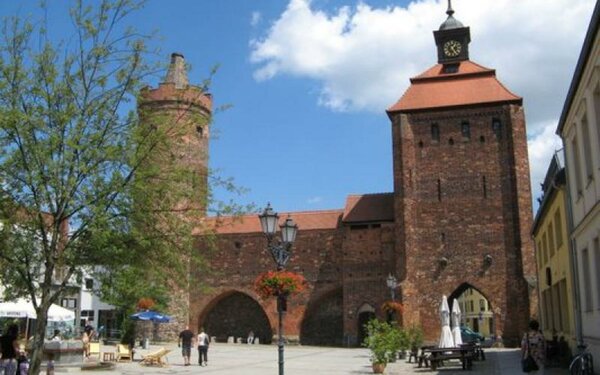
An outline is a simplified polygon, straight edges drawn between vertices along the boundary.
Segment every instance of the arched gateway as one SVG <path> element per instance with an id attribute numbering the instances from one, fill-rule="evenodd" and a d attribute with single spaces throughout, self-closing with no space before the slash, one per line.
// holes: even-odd
<path id="1" fill-rule="evenodd" d="M 246 294 L 239 292 L 229 292 L 218 297 L 210 303 L 202 314 L 198 317 L 198 327 L 204 327 L 207 333 L 211 336 L 216 337 L 218 342 L 226 342 L 228 337 L 241 338 L 246 339 L 250 331 L 254 331 L 254 337 L 259 338 L 260 343 L 270 344 L 273 335 L 268 318 L 260 304 L 251 297 Z"/>

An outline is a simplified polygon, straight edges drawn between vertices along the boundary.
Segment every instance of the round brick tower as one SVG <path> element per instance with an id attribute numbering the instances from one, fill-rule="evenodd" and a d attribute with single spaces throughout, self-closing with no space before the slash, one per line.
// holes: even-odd
<path id="1" fill-rule="evenodd" d="M 168 139 L 168 149 L 165 158 L 165 153 L 158 153 L 150 162 L 168 177 L 170 166 L 175 165 L 178 170 L 186 176 L 181 181 L 185 194 L 174 202 L 172 208 L 181 214 L 192 228 L 206 213 L 209 127 L 212 111 L 212 99 L 210 94 L 205 92 L 201 87 L 189 84 L 185 61 L 183 55 L 174 52 L 165 78 L 157 88 L 146 87 L 141 90 L 138 108 L 140 119 L 145 125 L 160 128 Z M 189 321 L 189 287 L 181 290 L 173 290 L 168 313 L 174 317 L 172 323 L 159 325 L 159 335 L 162 339 L 169 338 L 174 339 L 179 332 Z"/>

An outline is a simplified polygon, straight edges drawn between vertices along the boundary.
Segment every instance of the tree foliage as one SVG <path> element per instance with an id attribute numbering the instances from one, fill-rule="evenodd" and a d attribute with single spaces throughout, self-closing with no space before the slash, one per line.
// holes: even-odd
<path id="1" fill-rule="evenodd" d="M 0 59 L 0 241 L 1 283 L 7 286 L 7 297 L 25 296 L 31 299 L 38 314 L 37 332 L 45 332 L 47 309 L 80 282 L 85 273 L 93 272 L 106 283 L 100 292 L 108 301 L 130 310 L 142 296 L 154 299 L 159 307 L 165 305 L 167 282 L 187 283 L 189 261 L 202 266 L 204 261 L 192 250 L 192 226 L 198 223 L 199 210 L 182 214 L 180 203 L 198 198 L 189 186 L 189 172 L 172 158 L 174 122 L 145 127 L 134 105 L 141 87 L 159 67 L 148 63 L 147 37 L 124 25 L 128 15 L 141 5 L 131 0 L 105 0 L 88 4 L 81 0 L 75 3 L 70 12 L 75 34 L 66 42 L 52 41 L 43 22 L 31 23 L 15 17 L 4 20 L 1 32 Z M 35 339 L 31 371 L 36 375 L 39 371 L 43 334 Z M 152 160 L 166 160 L 159 168 L 153 168 Z"/>

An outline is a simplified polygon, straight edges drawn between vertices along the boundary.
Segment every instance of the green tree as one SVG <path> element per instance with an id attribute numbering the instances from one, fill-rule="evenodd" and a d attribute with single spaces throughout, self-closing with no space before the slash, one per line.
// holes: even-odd
<path id="1" fill-rule="evenodd" d="M 195 207 L 180 205 L 198 198 L 189 188 L 189 172 L 178 162 L 169 163 L 177 123 L 145 127 L 133 105 L 143 83 L 159 67 L 148 63 L 147 37 L 124 25 L 129 14 L 140 7 L 139 3 L 128 0 L 104 0 L 88 6 L 82 1 L 76 1 L 70 11 L 74 33 L 67 43 L 52 41 L 43 22 L 31 23 L 15 17 L 4 20 L 1 31 L 0 60 L 0 238 L 1 282 L 7 286 L 8 298 L 24 296 L 32 300 L 38 316 L 30 370 L 32 374 L 39 374 L 48 308 L 80 282 L 84 273 L 94 270 L 105 283 L 101 295 L 125 310 L 133 308 L 140 297 L 151 297 L 165 305 L 166 286 L 175 283 L 187 284 L 190 262 L 203 264 L 198 252 L 192 252 L 192 228 L 203 213 Z M 167 160 L 158 169 L 153 165 L 152 160 Z"/>

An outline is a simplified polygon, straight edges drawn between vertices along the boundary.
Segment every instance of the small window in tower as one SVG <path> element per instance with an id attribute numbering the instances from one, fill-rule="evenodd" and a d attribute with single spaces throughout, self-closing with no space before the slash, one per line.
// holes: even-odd
<path id="1" fill-rule="evenodd" d="M 433 141 L 439 142 L 440 137 L 440 133 L 438 124 L 436 123 L 435 123 L 431 125 L 431 136 Z"/>
<path id="2" fill-rule="evenodd" d="M 457 73 L 459 68 L 459 64 L 446 64 L 443 66 L 442 73 L 445 74 L 450 74 Z"/>
<path id="3" fill-rule="evenodd" d="M 442 200 L 441 182 L 441 181 L 439 178 L 437 181 L 437 194 L 438 202 L 441 202 Z"/>
<path id="4" fill-rule="evenodd" d="M 469 122 L 465 121 L 463 121 L 461 125 L 461 132 L 463 139 L 471 140 L 470 139 L 471 137 L 470 126 Z"/>
<path id="5" fill-rule="evenodd" d="M 479 139 L 481 144 L 485 143 L 485 138 L 482 134 Z"/>
<path id="6" fill-rule="evenodd" d="M 454 142 L 453 138 L 450 138 L 448 142 L 450 144 L 448 145 L 453 145 L 454 143 Z"/>
<path id="7" fill-rule="evenodd" d="M 418 146 L 419 148 L 423 148 L 423 142 L 421 141 L 419 141 Z"/>
<path id="8" fill-rule="evenodd" d="M 488 197 L 487 184 L 486 176 L 482 176 L 482 181 L 483 193 L 483 197 L 486 198 Z"/>
<path id="9" fill-rule="evenodd" d="M 502 125 L 500 120 L 496 118 L 495 118 L 493 119 L 492 120 L 492 130 L 495 136 L 498 140 L 502 138 Z"/>
<path id="10" fill-rule="evenodd" d="M 196 125 L 196 130 L 199 136 L 202 137 L 203 135 L 203 130 L 202 126 L 198 125 L 197 127 Z"/>

